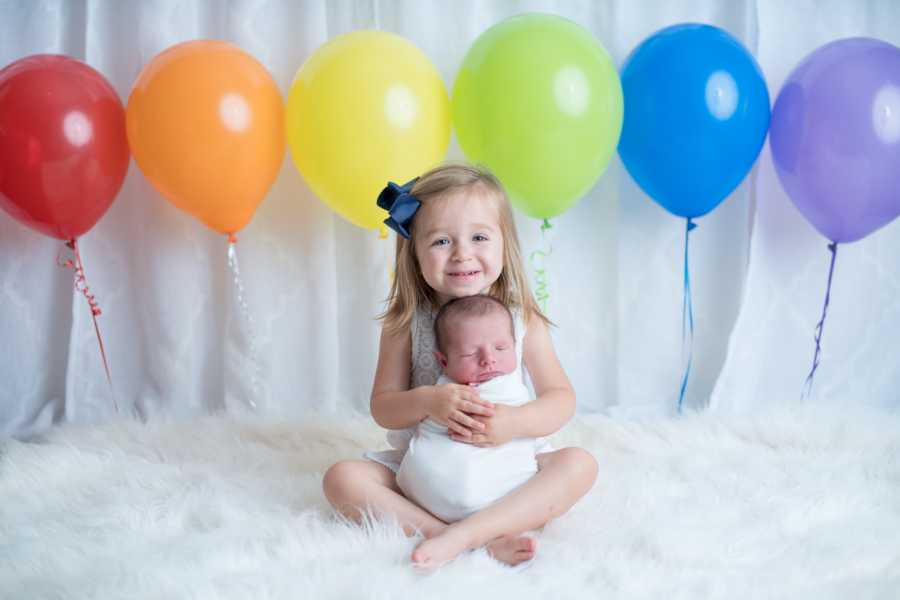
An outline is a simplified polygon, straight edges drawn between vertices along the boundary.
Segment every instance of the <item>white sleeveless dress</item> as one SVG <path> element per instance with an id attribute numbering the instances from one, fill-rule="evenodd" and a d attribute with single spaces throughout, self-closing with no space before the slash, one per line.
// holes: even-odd
<path id="1" fill-rule="evenodd" d="M 391 450 L 366 452 L 364 456 L 386 466 L 398 474 L 397 482 L 406 495 L 446 522 L 459 520 L 499 499 L 526 481 L 536 472 L 535 454 L 554 450 L 544 438 L 514 440 L 496 448 L 482 448 L 450 440 L 443 426 L 427 419 L 415 427 L 388 431 L 387 438 Z M 441 368 L 434 355 L 435 343 L 433 332 L 434 312 L 420 308 L 414 316 L 411 326 L 411 356 L 410 389 L 424 385 L 435 385 L 441 376 Z M 523 382 L 522 347 L 525 327 L 519 311 L 514 311 L 517 369 L 485 388 L 482 395 L 488 400 L 518 405 L 528 401 L 527 392 Z M 405 458 L 411 447 L 416 456 L 411 455 L 401 470 Z M 441 452 L 451 447 L 453 451 L 448 454 Z M 433 458 L 437 464 L 428 465 Z"/>

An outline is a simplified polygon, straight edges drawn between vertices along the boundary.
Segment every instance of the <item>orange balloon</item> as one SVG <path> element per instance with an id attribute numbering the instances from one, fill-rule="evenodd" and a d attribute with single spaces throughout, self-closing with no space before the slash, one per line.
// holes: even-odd
<path id="1" fill-rule="evenodd" d="M 217 231 L 232 235 L 247 224 L 276 177 L 285 151 L 284 107 L 278 88 L 269 73 L 256 59 L 232 44 L 213 40 L 196 40 L 175 45 L 159 54 L 146 65 L 133 86 L 126 111 L 127 136 L 134 157 L 143 174 L 167 200 Z"/>

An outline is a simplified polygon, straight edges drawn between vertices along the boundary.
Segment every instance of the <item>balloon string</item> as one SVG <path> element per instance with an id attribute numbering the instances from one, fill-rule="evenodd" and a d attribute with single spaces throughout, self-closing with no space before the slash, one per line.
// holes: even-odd
<path id="1" fill-rule="evenodd" d="M 684 371 L 680 387 L 677 409 L 680 415 L 682 412 L 684 398 L 691 370 L 694 334 L 694 326 L 689 266 L 689 233 L 697 226 L 690 217 L 686 221 L 685 234 L 683 277 L 683 301 L 682 324 L 682 360 L 687 357 Z"/>
<path id="2" fill-rule="evenodd" d="M 86 277 L 77 241 L 75 237 L 64 244 L 74 253 L 74 261 L 69 258 L 63 260 L 60 253 L 57 257 L 57 264 L 61 267 L 74 270 L 74 289 L 85 297 L 90 308 L 95 332 L 106 376 L 112 395 L 112 399 L 115 411 L 119 412 L 113 386 L 108 362 L 102 337 L 97 319 L 102 313 L 94 294 L 91 293 Z"/>
<path id="3" fill-rule="evenodd" d="M 548 281 L 547 272 L 544 266 L 544 261 L 552 252 L 552 245 L 549 240 L 546 232 L 553 227 L 548 219 L 544 219 L 540 227 L 541 235 L 541 248 L 532 252 L 529 257 L 535 276 L 535 287 L 534 294 L 540 309 L 543 313 L 547 313 L 547 305 L 550 297 L 548 287 Z"/>
<path id="4" fill-rule="evenodd" d="M 826 293 L 820 320 L 817 324 L 815 331 L 815 348 L 813 362 L 811 369 L 806 379 L 801 397 L 802 401 L 808 398 L 811 392 L 814 376 L 820 361 L 821 341 L 825 321 L 830 300 L 830 295 L 837 250 L 837 242 L 828 243 L 828 248 L 831 254 L 831 258 L 827 283 Z"/>
<path id="5" fill-rule="evenodd" d="M 258 392 L 259 382 L 259 373 L 260 369 L 258 360 L 254 321 L 245 299 L 245 289 L 242 283 L 236 249 L 237 237 L 233 234 L 229 234 L 227 256 L 232 275 L 237 303 L 248 328 L 249 349 L 251 365 L 251 380 L 252 396 L 246 400 L 251 409 L 257 409 L 256 397 Z"/>

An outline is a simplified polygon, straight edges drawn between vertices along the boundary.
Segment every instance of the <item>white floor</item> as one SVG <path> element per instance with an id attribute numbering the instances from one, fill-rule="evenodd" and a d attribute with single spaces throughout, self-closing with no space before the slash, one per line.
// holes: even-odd
<path id="1" fill-rule="evenodd" d="M 331 462 L 381 444 L 381 431 L 363 417 L 317 418 L 305 424 L 242 423 L 213 418 L 189 424 L 112 425 L 91 429 L 58 429 L 36 443 L 0 442 L 0 598 L 379 598 L 453 599 L 494 598 L 900 598 L 900 415 L 823 414 L 811 409 L 746 419 L 702 415 L 652 423 L 622 423 L 604 419 L 576 422 L 554 438 L 555 445 L 580 444 L 594 452 L 602 466 L 600 480 L 590 495 L 540 534 L 538 556 L 527 569 L 511 570 L 493 561 L 482 551 L 468 554 L 430 576 L 416 574 L 406 560 L 414 544 L 389 525 L 352 528 L 333 519 L 320 490 L 321 473 Z"/>

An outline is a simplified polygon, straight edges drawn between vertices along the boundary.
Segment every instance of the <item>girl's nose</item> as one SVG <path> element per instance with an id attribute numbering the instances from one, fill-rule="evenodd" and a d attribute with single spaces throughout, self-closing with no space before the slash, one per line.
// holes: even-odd
<path id="1" fill-rule="evenodd" d="M 463 243 L 455 244 L 453 253 L 452 258 L 457 261 L 462 261 L 467 260 L 470 256 L 470 251 L 469 246 Z"/>

